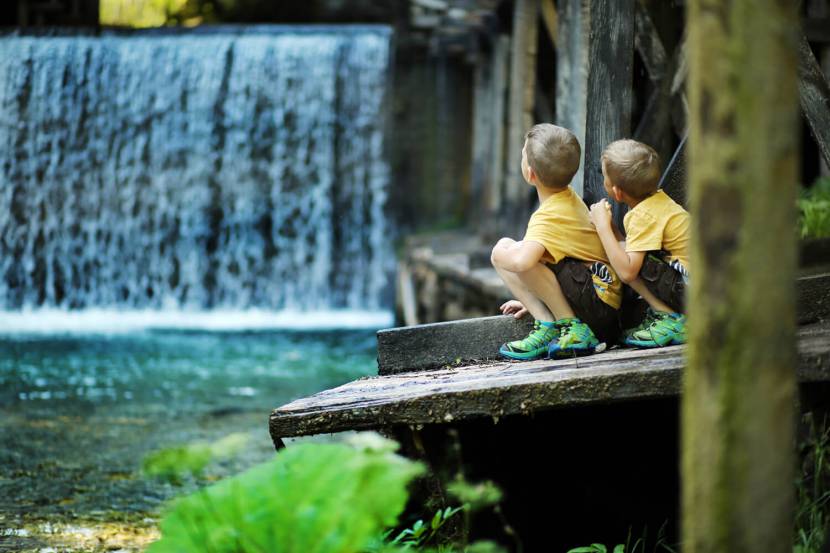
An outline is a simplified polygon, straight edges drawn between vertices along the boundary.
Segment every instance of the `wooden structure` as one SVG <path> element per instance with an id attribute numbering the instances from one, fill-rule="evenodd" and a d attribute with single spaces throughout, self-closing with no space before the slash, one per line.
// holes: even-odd
<path id="1" fill-rule="evenodd" d="M 433 35 L 436 41 L 464 51 L 474 65 L 470 220 L 492 238 L 496 234 L 517 234 L 532 208 L 535 199 L 521 180 L 518 164 L 524 133 L 533 123 L 546 121 L 572 128 L 583 145 L 584 162 L 572 185 L 590 203 L 604 196 L 599 169 L 599 155 L 607 142 L 630 136 L 654 146 L 665 162 L 681 155 L 687 130 L 688 103 L 685 90 L 687 74 L 684 5 L 653 0 L 535 0 L 493 1 L 411 0 L 414 23 Z M 801 10 L 804 30 L 799 67 L 801 109 L 817 146 L 806 145 L 830 164 L 827 82 L 822 72 L 830 70 L 830 14 L 827 0 L 809 0 Z M 679 199 L 685 199 L 683 186 L 671 190 Z M 623 214 L 624 206 L 614 206 L 617 217 Z"/>

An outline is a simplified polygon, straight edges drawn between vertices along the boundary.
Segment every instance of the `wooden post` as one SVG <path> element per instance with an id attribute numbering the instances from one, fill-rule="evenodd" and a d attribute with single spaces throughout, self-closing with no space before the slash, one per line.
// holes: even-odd
<path id="1" fill-rule="evenodd" d="M 606 197 L 603 185 L 600 157 L 605 146 L 614 140 L 630 137 L 633 99 L 632 78 L 634 40 L 634 0 L 591 0 L 591 22 L 585 150 L 585 173 L 583 197 L 590 203 Z M 615 220 L 620 224 L 623 212 L 623 205 L 614 205 Z"/>
<path id="2" fill-rule="evenodd" d="M 526 219 L 527 213 L 523 213 L 521 200 L 530 194 L 528 185 L 524 182 L 520 172 L 521 152 L 525 134 L 533 124 L 533 105 L 535 93 L 535 74 L 538 25 L 538 0 L 515 0 L 514 8 L 512 40 L 510 60 L 509 106 L 509 122 L 507 140 L 507 157 L 505 197 L 509 227 L 517 227 L 520 219 Z"/>
<path id="3" fill-rule="evenodd" d="M 487 200 L 493 185 L 491 181 L 493 158 L 493 142 L 492 138 L 495 130 L 495 122 L 493 116 L 493 96 L 495 88 L 493 78 L 492 48 L 479 53 L 476 62 L 473 79 L 474 94 L 473 99 L 472 167 L 471 184 L 471 201 L 473 205 L 473 216 L 476 222 L 484 222 L 487 218 Z"/>
<path id="4" fill-rule="evenodd" d="M 797 178 L 796 85 L 797 51 L 795 5 L 791 0 L 692 0 L 688 3 L 690 132 L 689 158 L 692 234 L 688 364 L 684 382 L 682 415 L 683 545 L 685 553 L 783 553 L 792 551 L 793 459 L 795 331 L 794 288 L 796 258 L 794 201 Z"/>
<path id="5" fill-rule="evenodd" d="M 491 214 L 496 214 L 501 211 L 503 196 L 503 183 L 505 172 L 505 104 L 507 93 L 507 80 L 510 46 L 509 38 L 499 34 L 494 41 L 494 47 L 492 59 L 492 84 L 493 88 L 492 101 L 492 113 L 493 131 L 490 137 L 492 141 L 491 148 L 493 156 L 489 181 L 490 185 L 487 197 L 487 211 Z"/>
<path id="6" fill-rule="evenodd" d="M 559 0 L 557 5 L 559 29 L 557 46 L 556 123 L 573 131 L 582 146 L 582 162 L 572 184 L 575 191 L 581 195 L 583 191 L 586 113 L 587 109 L 588 52 L 589 44 L 589 0 Z"/>

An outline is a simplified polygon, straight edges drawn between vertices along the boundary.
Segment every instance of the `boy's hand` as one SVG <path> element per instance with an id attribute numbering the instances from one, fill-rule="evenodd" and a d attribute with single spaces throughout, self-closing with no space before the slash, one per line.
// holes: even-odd
<path id="1" fill-rule="evenodd" d="M 500 309 L 503 315 L 513 314 L 516 319 L 523 317 L 528 311 L 525 307 L 520 301 L 516 300 L 510 300 L 501 305 Z"/>
<path id="2" fill-rule="evenodd" d="M 598 202 L 592 205 L 590 209 L 590 218 L 595 227 L 598 228 L 609 226 L 611 222 L 611 206 L 604 198 Z"/>

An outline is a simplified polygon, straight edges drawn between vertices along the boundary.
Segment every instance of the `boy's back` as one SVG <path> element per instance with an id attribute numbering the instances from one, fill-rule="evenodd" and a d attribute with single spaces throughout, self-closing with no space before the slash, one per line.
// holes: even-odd
<path id="1" fill-rule="evenodd" d="M 537 242 L 544 246 L 546 252 L 542 260 L 547 263 L 556 264 L 567 258 L 583 261 L 591 263 L 593 281 L 598 296 L 606 303 L 617 310 L 620 306 L 622 285 L 610 265 L 605 251 L 590 217 L 587 206 L 571 187 L 567 186 L 546 199 L 532 215 L 529 221 L 524 240 Z"/>
<path id="2" fill-rule="evenodd" d="M 662 190 L 658 191 L 641 201 L 627 213 L 624 219 L 624 226 L 626 233 L 626 252 L 634 252 L 665 251 L 668 255 L 665 261 L 684 274 L 688 274 L 689 267 L 688 254 L 690 223 L 689 213 L 673 200 Z"/>

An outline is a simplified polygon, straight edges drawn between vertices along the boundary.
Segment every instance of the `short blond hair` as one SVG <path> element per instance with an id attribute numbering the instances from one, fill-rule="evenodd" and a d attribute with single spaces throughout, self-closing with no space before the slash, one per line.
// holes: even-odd
<path id="1" fill-rule="evenodd" d="M 658 186 L 661 173 L 661 164 L 659 155 L 653 148 L 643 143 L 629 139 L 624 139 L 613 142 L 606 147 L 601 156 L 605 173 L 613 186 L 617 187 L 635 199 L 641 199 L 655 192 Z"/>
<path id="2" fill-rule="evenodd" d="M 581 147 L 575 135 L 568 129 L 551 124 L 537 124 L 526 133 L 526 155 L 528 164 L 544 186 L 554 188 L 563 188 L 569 184 L 578 170 L 580 165 Z"/>

